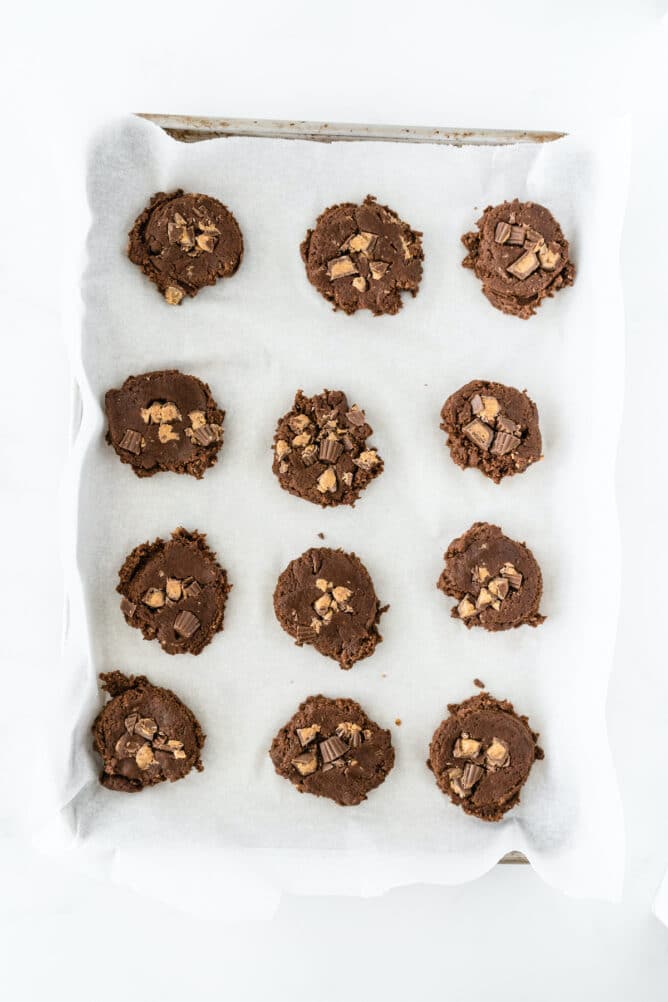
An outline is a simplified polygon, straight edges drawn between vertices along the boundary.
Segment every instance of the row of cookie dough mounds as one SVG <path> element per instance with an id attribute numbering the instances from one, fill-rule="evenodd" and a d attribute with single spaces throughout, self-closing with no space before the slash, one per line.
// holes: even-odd
<path id="1" fill-rule="evenodd" d="M 300 249 L 309 283 L 336 309 L 350 315 L 365 309 L 377 316 L 398 314 L 404 291 L 416 297 L 421 280 L 424 256 L 421 233 L 412 229 L 395 211 L 369 194 L 361 204 L 350 202 L 333 205 L 322 212 L 313 229 L 308 230 Z M 178 305 L 204 288 L 237 272 L 244 250 L 242 233 L 232 212 L 213 196 L 179 190 L 155 193 L 130 228 L 127 255 L 156 286 L 168 304 Z M 569 258 L 569 245 L 553 215 L 538 203 L 513 201 L 487 208 L 474 230 L 461 237 L 468 251 L 463 263 L 481 279 L 484 294 L 496 309 L 525 319 L 533 315 L 544 299 L 574 282 L 575 270 Z"/>
<path id="2" fill-rule="evenodd" d="M 117 670 L 100 676 L 102 687 L 110 698 L 97 715 L 92 727 L 95 750 L 102 759 L 101 785 L 115 792 L 142 792 L 146 787 L 185 778 L 193 768 L 202 772 L 201 752 L 206 738 L 195 715 L 171 690 L 153 685 L 145 676 L 127 676 Z M 526 717 L 517 715 L 511 703 L 498 701 L 484 691 L 464 702 L 448 706 L 450 716 L 439 725 L 432 738 L 427 766 L 433 773 L 439 788 L 467 813 L 487 821 L 497 821 L 517 803 L 534 761 L 544 757 Z M 396 760 L 390 731 L 377 724 L 355 700 L 318 695 L 307 698 L 273 739 L 269 754 L 277 774 L 294 785 L 299 792 L 327 798 L 342 806 L 357 806 L 388 777 Z"/>
<path id="3" fill-rule="evenodd" d="M 157 640 L 166 654 L 199 654 L 223 628 L 225 608 L 230 587 L 227 575 L 202 533 L 178 527 L 169 538 L 142 543 L 130 552 L 120 569 L 117 590 L 122 596 L 120 607 L 127 624 L 140 630 L 145 640 Z M 358 556 L 338 548 L 312 547 L 290 562 L 278 577 L 273 596 L 274 613 L 281 627 L 299 646 L 308 645 L 346 670 L 373 654 L 382 637 L 377 626 L 389 607 L 378 600 L 371 576 Z M 498 526 L 479 522 L 450 544 L 437 588 L 457 600 L 451 614 L 469 628 L 479 626 L 493 633 L 524 625 L 539 626 L 546 618 L 538 611 L 542 594 L 542 573 L 529 547 L 504 535 Z"/>
<path id="4" fill-rule="evenodd" d="M 137 477 L 150 477 L 163 470 L 202 478 L 206 470 L 215 464 L 222 446 L 225 414 L 214 400 L 209 385 L 195 377 L 172 369 L 128 377 L 120 388 L 107 390 L 104 401 L 108 424 L 107 440 L 123 463 L 130 465 Z M 273 471 L 284 491 L 323 507 L 354 506 L 362 491 L 383 472 L 384 462 L 377 449 L 367 441 L 374 434 L 364 411 L 355 403 L 350 406 L 344 391 L 326 389 L 310 398 L 298 389 L 291 410 L 279 418 L 273 440 Z M 457 466 L 476 468 L 497 484 L 505 477 L 521 473 L 543 457 L 537 405 L 525 393 L 497 382 L 473 380 L 446 399 L 441 412 L 441 427 L 446 433 L 451 456 Z"/>

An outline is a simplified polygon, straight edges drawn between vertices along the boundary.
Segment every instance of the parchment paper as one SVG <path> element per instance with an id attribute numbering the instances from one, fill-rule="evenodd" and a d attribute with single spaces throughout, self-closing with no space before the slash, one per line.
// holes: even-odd
<path id="1" fill-rule="evenodd" d="M 411 881 L 455 883 L 480 875 L 509 850 L 521 849 L 546 881 L 572 894 L 615 898 L 620 888 L 624 845 L 621 812 L 605 727 L 605 698 L 616 629 L 620 566 L 613 474 L 623 383 L 623 321 L 618 259 L 628 166 L 628 139 L 620 122 L 542 146 L 460 148 L 371 142 L 331 143 L 235 138 L 183 145 L 142 120 L 130 119 L 106 127 L 91 146 L 88 167 L 90 211 L 79 373 L 83 412 L 76 448 L 77 517 L 65 546 L 70 558 L 70 600 L 62 689 L 53 735 L 57 766 L 53 817 L 42 839 L 59 851 L 78 849 L 122 880 L 204 914 L 241 906 L 253 913 L 282 889 L 311 893 L 374 893 Z M 323 207 L 373 193 L 424 234 L 425 268 L 420 293 L 395 317 L 335 314 L 306 281 L 298 244 Z M 124 624 L 115 590 L 119 565 L 134 545 L 180 526 L 205 531 L 233 583 L 223 631 L 199 657 L 170 657 Z M 472 694 L 475 676 L 530 717 L 547 757 L 534 767 L 518 808 L 495 826 L 466 817 L 439 792 L 425 764 L 430 737 L 451 703 Z M 206 380 L 227 414 L 220 462 L 201 481 L 165 474 L 139 481 L 104 442 L 103 394 L 131 374 L 174 366 Z M 115 667 L 173 688 L 195 712 L 207 733 L 204 773 L 130 797 L 105 791 L 97 782 L 99 763 L 91 752 L 90 725 L 101 703 L 96 675 Z M 358 699 L 375 720 L 393 729 L 396 769 L 366 803 L 350 810 L 304 795 L 276 776 L 267 753 L 272 736 L 303 698 L 316 692 Z M 366 412 L 387 467 L 353 509 L 321 510 L 280 490 L 270 468 L 274 425 L 300 387 L 311 393 L 342 387 Z M 322 540 L 358 553 L 372 575 L 380 599 L 392 606 L 380 625 L 384 640 L 373 656 L 346 673 L 309 647 L 297 648 L 275 621 L 271 601 L 276 578 L 290 559 Z M 245 253 L 239 274 L 173 309 L 124 256 L 126 232 L 153 192 L 177 187 L 214 194 L 232 209 L 244 233 Z M 547 204 L 569 236 L 577 281 L 526 323 L 491 309 L 472 273 L 461 268 L 461 236 L 487 206 L 515 196 Z M 545 626 L 493 635 L 467 630 L 449 617 L 450 603 L 435 587 L 447 543 L 477 520 L 489 520 L 529 545 L 543 568 Z M 546 460 L 500 486 L 452 464 L 439 425 L 439 409 L 450 392 L 476 376 L 526 388 L 539 407 Z"/>

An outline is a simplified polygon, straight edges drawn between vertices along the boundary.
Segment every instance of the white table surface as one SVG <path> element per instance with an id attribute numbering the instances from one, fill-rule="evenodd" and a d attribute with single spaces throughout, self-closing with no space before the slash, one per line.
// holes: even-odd
<path id="1" fill-rule="evenodd" d="M 2 243 L 3 415 L 0 511 L 3 517 L 3 619 L 2 672 L 12 674 L 25 705 L 0 699 L 0 726 L 5 754 L 0 780 L 0 992 L 12 1002 L 48 997 L 105 1002 L 125 994 L 164 999 L 290 999 L 312 992 L 322 1002 L 345 995 L 402 999 L 433 990 L 456 1001 L 489 993 L 496 1000 L 627 1000 L 633 992 L 648 1002 L 667 998 L 668 932 L 651 914 L 652 899 L 668 863 L 668 786 L 664 771 L 668 694 L 661 590 L 668 556 L 662 517 L 665 511 L 666 345 L 666 166 L 668 155 L 665 2 L 564 0 L 558 5 L 451 4 L 351 2 L 181 6 L 172 2 L 101 5 L 63 0 L 60 4 L 25 3 L 11 12 L 1 63 L 5 146 L 2 164 L 6 236 Z M 68 369 L 60 333 L 58 234 L 64 220 L 57 192 L 57 160 L 38 144 L 37 125 L 64 149 L 70 148 L 75 124 L 131 109 L 255 117 L 571 130 L 608 113 L 631 112 L 635 139 L 631 192 L 622 255 L 627 321 L 627 389 L 617 477 L 625 572 L 616 659 L 608 706 L 610 732 L 625 805 L 628 845 L 624 901 L 617 905 L 568 899 L 544 886 L 527 867 L 498 867 L 479 881 L 457 888 L 409 887 L 372 900 L 285 898 L 271 923 L 204 922 L 64 867 L 30 850 L 22 833 L 29 793 L 16 776 L 16 749 L 30 736 L 25 720 L 47 712 L 37 689 L 41 673 L 57 671 L 62 596 L 56 487 L 67 449 Z M 582 749 L 595 783 L 595 750 Z M 21 535 L 33 524 L 44 526 L 37 539 Z M 490 921 L 507 931 L 492 937 L 484 932 Z M 592 600 L 599 600 L 605 583 L 592 581 Z M 56 261 L 46 268 L 45 234 Z M 40 629 L 30 626 L 39 608 Z"/>

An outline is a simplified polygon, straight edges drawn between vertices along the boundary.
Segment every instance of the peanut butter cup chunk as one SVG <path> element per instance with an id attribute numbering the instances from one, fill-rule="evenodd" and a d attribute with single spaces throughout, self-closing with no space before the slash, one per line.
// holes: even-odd
<path id="1" fill-rule="evenodd" d="M 383 470 L 383 461 L 376 450 L 367 441 L 373 430 L 367 422 L 365 412 L 355 404 L 349 406 L 346 395 L 341 391 L 325 390 L 314 397 L 306 397 L 300 389 L 295 396 L 293 408 L 279 420 L 274 437 L 273 452 L 273 471 L 283 489 L 294 495 L 324 507 L 343 505 L 354 505 L 360 494 Z"/>
<path id="2" fill-rule="evenodd" d="M 538 734 L 532 731 L 525 716 L 518 715 L 510 702 L 498 700 L 483 691 L 461 703 L 447 706 L 450 716 L 439 725 L 432 738 L 427 765 L 432 772 L 440 789 L 458 806 L 467 813 L 485 821 L 497 822 L 519 802 L 521 789 L 527 780 L 534 761 L 544 758 L 543 750 L 537 745 Z"/>
<path id="3" fill-rule="evenodd" d="M 308 280 L 336 308 L 350 315 L 361 309 L 368 309 L 375 315 L 396 314 L 402 307 L 401 293 L 405 291 L 416 296 L 421 279 L 423 255 L 421 233 L 413 230 L 389 207 L 378 204 L 373 196 L 368 195 L 362 204 L 344 203 L 327 208 L 318 218 L 314 229 L 308 231 L 301 247 L 301 254 L 305 264 Z"/>
<path id="4" fill-rule="evenodd" d="M 452 617 L 461 620 L 467 628 L 480 627 L 491 632 L 501 631 L 525 625 L 538 626 L 546 619 L 539 611 L 543 585 L 540 567 L 528 547 L 505 536 L 499 527 L 488 523 L 478 522 L 451 543 L 445 554 L 445 567 L 436 586 L 447 596 L 457 600 L 451 612 Z"/>
<path id="5" fill-rule="evenodd" d="M 200 754 L 206 738 L 193 712 L 170 690 L 152 685 L 145 676 L 126 676 L 117 670 L 100 676 L 102 687 L 111 698 L 93 723 L 94 747 L 103 760 L 103 771 L 99 781 L 108 789 L 121 792 L 140 792 L 146 787 L 167 781 L 172 782 L 184 778 L 193 768 L 203 771 Z"/>
<path id="6" fill-rule="evenodd" d="M 573 284 L 575 277 L 575 268 L 569 257 L 569 244 L 557 222 L 548 209 L 534 202 L 521 202 L 517 199 L 495 206 L 488 206 L 477 223 L 478 230 L 463 234 L 462 240 L 468 252 L 462 263 L 464 267 L 472 269 L 482 283 L 483 292 L 493 306 L 505 313 L 526 319 L 533 315 L 544 299 L 552 296 L 561 289 Z"/>
<path id="7" fill-rule="evenodd" d="M 106 391 L 105 406 L 108 422 L 107 439 L 122 462 L 130 465 L 138 477 L 149 477 L 161 471 L 189 474 L 199 479 L 210 466 L 214 465 L 223 442 L 223 423 L 225 415 L 214 400 L 208 385 L 195 377 L 175 370 L 165 370 L 128 377 L 120 388 Z"/>
<path id="8" fill-rule="evenodd" d="M 129 554 L 120 570 L 117 590 L 122 596 L 120 607 L 128 625 L 140 629 L 146 641 L 156 639 L 167 654 L 199 654 L 223 628 L 224 612 L 228 594 L 231 589 L 226 572 L 219 564 L 215 554 L 207 545 L 205 535 L 177 527 L 169 540 L 159 539 L 139 545 Z"/>
<path id="9" fill-rule="evenodd" d="M 279 577 L 274 594 L 274 610 L 280 625 L 295 641 L 298 646 L 309 644 L 325 656 L 337 661 L 342 669 L 350 669 L 358 661 L 371 655 L 382 638 L 377 628 L 380 617 L 389 607 L 381 607 L 369 573 L 355 554 L 323 547 L 310 549 L 289 564 Z"/>
<path id="10" fill-rule="evenodd" d="M 441 427 L 448 436 L 447 442 L 453 461 L 462 468 L 475 467 L 497 484 L 505 477 L 524 472 L 528 467 L 542 458 L 542 446 L 537 407 L 526 393 L 499 383 L 475 380 L 459 389 L 446 400 L 441 412 Z"/>
<path id="11" fill-rule="evenodd" d="M 275 736 L 269 753 L 277 773 L 291 782 L 300 792 L 328 798 L 342 806 L 355 806 L 365 800 L 369 792 L 383 783 L 394 765 L 394 751 L 389 730 L 383 729 L 369 717 L 358 703 L 349 699 L 331 699 L 318 694 L 305 700 L 294 715 Z"/>
<path id="12" fill-rule="evenodd" d="M 193 297 L 205 286 L 214 285 L 218 279 L 232 276 L 239 266 L 243 253 L 243 238 L 235 217 L 220 201 L 208 195 L 185 192 L 179 189 L 169 193 L 159 192 L 152 197 L 148 206 L 137 218 L 129 233 L 128 256 L 158 288 L 169 305 L 180 305 L 186 296 Z"/>

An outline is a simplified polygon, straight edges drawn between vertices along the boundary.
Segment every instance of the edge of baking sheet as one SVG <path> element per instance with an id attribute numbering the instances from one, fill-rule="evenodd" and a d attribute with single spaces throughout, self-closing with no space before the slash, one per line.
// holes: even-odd
<path id="1" fill-rule="evenodd" d="M 345 141 L 392 141 L 410 143 L 427 143 L 460 146 L 467 145 L 499 145 L 550 142 L 563 137 L 564 133 L 551 131 L 540 131 L 399 126 L 256 119 L 242 119 L 138 113 L 138 116 L 155 124 L 176 140 L 182 142 L 197 142 L 215 138 L 237 136 L 309 140 L 322 142 Z M 511 851 L 498 860 L 503 864 L 528 864 L 529 860 L 522 852 Z"/>
<path id="2" fill-rule="evenodd" d="M 137 117 L 147 120 L 161 128 L 174 139 L 183 142 L 196 142 L 208 139 L 235 136 L 308 140 L 324 142 L 341 141 L 390 141 L 410 143 L 428 143 L 460 146 L 467 145 L 501 145 L 550 142 L 563 137 L 565 133 L 554 131 L 535 131 L 504 129 L 460 128 L 369 124 L 210 117 L 148 113 L 137 113 Z"/>

